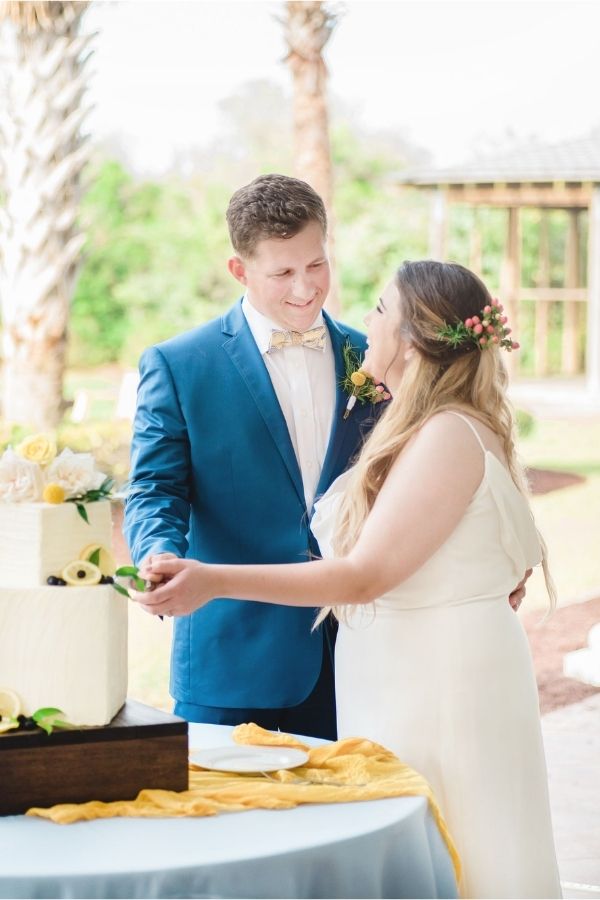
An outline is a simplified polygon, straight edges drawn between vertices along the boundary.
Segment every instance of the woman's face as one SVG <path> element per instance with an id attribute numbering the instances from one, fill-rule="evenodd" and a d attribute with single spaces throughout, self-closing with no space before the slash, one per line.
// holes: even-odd
<path id="1" fill-rule="evenodd" d="M 371 375 L 376 383 L 384 383 L 393 393 L 401 381 L 409 357 L 412 351 L 411 345 L 406 335 L 401 329 L 401 298 L 395 281 L 391 281 L 384 290 L 375 308 L 367 314 L 364 321 L 367 326 L 367 349 L 363 365 L 365 371 Z"/>

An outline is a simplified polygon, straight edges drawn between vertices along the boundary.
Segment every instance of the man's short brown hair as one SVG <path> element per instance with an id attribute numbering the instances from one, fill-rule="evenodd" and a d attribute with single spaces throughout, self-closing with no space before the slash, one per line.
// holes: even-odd
<path id="1" fill-rule="evenodd" d="M 260 240 L 272 238 L 288 239 L 296 235 L 310 222 L 319 222 L 325 236 L 327 232 L 327 217 L 323 201 L 308 183 L 288 176 L 276 174 L 258 176 L 249 184 L 237 190 L 231 198 L 226 215 L 232 245 L 236 253 L 245 258 L 252 257 Z"/>

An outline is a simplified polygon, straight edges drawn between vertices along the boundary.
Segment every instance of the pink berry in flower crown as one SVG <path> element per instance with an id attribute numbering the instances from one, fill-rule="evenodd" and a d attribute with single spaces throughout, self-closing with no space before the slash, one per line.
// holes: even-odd
<path id="1" fill-rule="evenodd" d="M 493 344 L 509 351 L 519 348 L 519 344 L 508 337 L 512 330 L 506 324 L 508 320 L 506 316 L 500 315 L 504 306 L 496 299 L 494 299 L 482 309 L 479 315 L 468 317 L 464 321 L 444 322 L 442 327 L 438 330 L 437 335 L 439 339 L 448 343 L 453 350 L 469 349 L 469 345 L 475 344 L 478 349 L 482 350 Z"/>

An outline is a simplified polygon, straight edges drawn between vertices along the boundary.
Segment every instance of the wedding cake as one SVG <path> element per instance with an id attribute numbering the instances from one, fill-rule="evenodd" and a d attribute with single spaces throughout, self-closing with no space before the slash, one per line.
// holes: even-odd
<path id="1" fill-rule="evenodd" d="M 112 529 L 108 479 L 96 469 L 93 456 L 64 450 L 58 457 L 53 443 L 37 435 L 14 450 L 8 449 L 0 459 L 0 687 L 19 696 L 21 714 L 29 717 L 40 708 L 54 707 L 62 711 L 61 718 L 74 725 L 104 725 L 113 718 L 125 701 L 127 686 L 127 601 L 113 586 L 114 561 L 111 552 Z"/>

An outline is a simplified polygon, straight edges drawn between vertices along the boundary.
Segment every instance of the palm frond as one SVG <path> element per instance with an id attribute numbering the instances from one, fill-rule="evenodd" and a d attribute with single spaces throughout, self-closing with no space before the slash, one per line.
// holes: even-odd
<path id="1" fill-rule="evenodd" d="M 63 3 L 58 0 L 40 0 L 40 2 L 20 2 L 20 0 L 4 0 L 0 5 L 0 22 L 10 20 L 19 30 L 29 34 L 39 31 L 50 31 L 54 28 L 57 21 L 64 20 L 69 23 L 82 14 L 89 4 L 89 0 L 67 0 Z"/>

